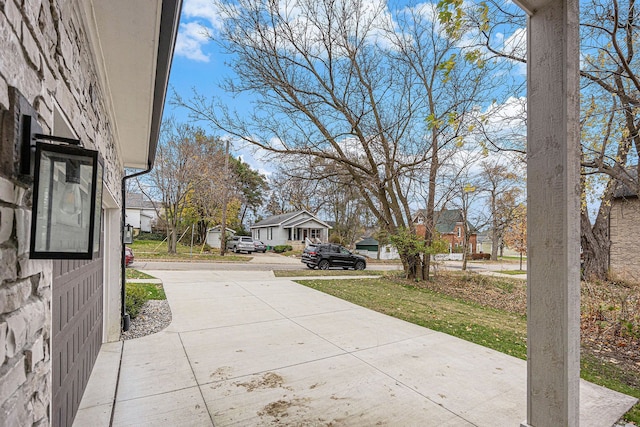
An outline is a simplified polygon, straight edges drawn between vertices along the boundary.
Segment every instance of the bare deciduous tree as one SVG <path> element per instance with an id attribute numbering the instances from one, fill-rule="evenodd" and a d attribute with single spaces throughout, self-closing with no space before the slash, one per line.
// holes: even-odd
<path id="1" fill-rule="evenodd" d="M 150 200 L 161 200 L 161 206 L 156 206 L 156 211 L 162 212 L 167 228 L 168 253 L 176 253 L 179 226 L 184 217 L 185 211 L 189 201 L 189 195 L 197 188 L 211 178 L 209 158 L 211 153 L 215 148 L 210 138 L 206 137 L 202 130 L 189 125 L 179 124 L 172 119 L 163 123 L 154 169 L 145 178 L 149 182 L 139 186 Z"/>
<path id="2" fill-rule="evenodd" d="M 514 172 L 514 168 L 506 164 L 497 162 L 488 162 L 486 161 L 481 163 L 480 181 L 479 184 L 483 191 L 487 193 L 487 199 L 489 207 L 492 246 L 491 259 L 497 261 L 498 251 L 502 244 L 505 230 L 513 219 L 519 196 L 523 193 L 521 174 Z"/>
<path id="3" fill-rule="evenodd" d="M 618 180 L 632 189 L 640 190 L 638 153 L 640 146 L 640 73 L 640 60 L 635 53 L 640 46 L 640 11 L 635 4 L 635 0 L 591 0 L 581 4 L 581 42 L 582 112 L 581 116 L 583 192 L 598 191 L 599 207 L 595 218 L 591 219 L 585 202 L 581 216 L 581 241 L 584 258 L 584 276 L 605 279 L 608 274 L 610 240 L 608 226 L 610 204 Z M 525 62 L 524 52 L 525 16 L 518 8 L 511 8 L 502 1 L 489 0 L 478 16 L 478 25 L 484 38 L 484 45 L 497 56 L 516 62 Z M 495 37 L 507 26 L 519 28 L 508 37 Z M 635 168 L 637 173 L 629 173 L 630 168 Z"/>
<path id="4" fill-rule="evenodd" d="M 401 229 L 413 230 L 411 204 L 420 192 L 425 193 L 432 224 L 435 210 L 435 194 L 443 153 L 454 151 L 469 130 L 467 120 L 476 105 L 488 97 L 485 77 L 491 66 L 476 55 L 465 55 L 463 44 L 465 29 L 438 22 L 438 6 L 430 4 L 398 11 L 392 19 L 385 2 L 296 0 L 288 3 L 245 0 L 230 2 L 219 0 L 215 3 L 224 16 L 224 29 L 216 38 L 231 56 L 231 66 L 237 78 L 226 83 L 226 89 L 234 93 L 250 92 L 257 96 L 251 112 L 234 113 L 217 103 L 197 95 L 188 101 L 176 96 L 176 102 L 190 109 L 194 118 L 208 121 L 233 136 L 276 154 L 291 157 L 310 157 L 332 164 L 350 178 L 350 183 L 385 232 L 395 234 Z M 408 278 L 427 278 L 429 273 L 429 254 L 400 253 Z M 426 240 L 433 240 L 432 227 L 429 227 Z"/>

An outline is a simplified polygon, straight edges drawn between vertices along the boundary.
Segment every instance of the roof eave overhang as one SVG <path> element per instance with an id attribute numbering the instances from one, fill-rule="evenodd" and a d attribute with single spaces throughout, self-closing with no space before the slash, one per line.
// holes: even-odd
<path id="1" fill-rule="evenodd" d="M 97 68 L 107 109 L 111 117 L 110 124 L 115 136 L 117 148 L 124 167 L 140 169 L 152 168 L 155 159 L 171 64 L 178 28 L 182 0 L 82 0 L 81 4 L 92 50 L 96 58 Z"/>

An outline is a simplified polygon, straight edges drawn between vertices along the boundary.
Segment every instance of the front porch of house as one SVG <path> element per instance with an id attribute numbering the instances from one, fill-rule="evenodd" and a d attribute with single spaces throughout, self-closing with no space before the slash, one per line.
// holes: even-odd
<path id="1" fill-rule="evenodd" d="M 292 246 L 297 245 L 302 245 L 303 250 L 308 243 L 328 243 L 329 231 L 327 228 L 322 228 L 310 226 L 306 226 L 295 226 L 287 228 L 288 233 L 287 244 Z"/>

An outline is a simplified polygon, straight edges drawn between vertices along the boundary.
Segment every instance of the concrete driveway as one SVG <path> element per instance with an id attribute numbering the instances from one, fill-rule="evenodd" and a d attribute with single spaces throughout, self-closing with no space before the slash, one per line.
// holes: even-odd
<path id="1" fill-rule="evenodd" d="M 163 280 L 174 319 L 165 331 L 139 339 L 103 345 L 74 426 L 366 426 L 518 426 L 526 417 L 526 362 L 462 340 L 371 311 L 284 279 L 275 278 L 271 272 L 249 271 L 158 271 L 146 271 Z M 635 399 L 582 381 L 581 388 L 581 426 L 610 426 L 634 403 Z"/>

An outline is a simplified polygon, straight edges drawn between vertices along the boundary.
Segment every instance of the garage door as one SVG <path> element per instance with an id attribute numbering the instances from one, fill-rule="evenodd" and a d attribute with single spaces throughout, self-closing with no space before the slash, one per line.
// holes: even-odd
<path id="1" fill-rule="evenodd" d="M 57 260 L 53 262 L 52 305 L 52 386 L 53 391 L 52 412 L 52 426 L 71 426 L 102 343 L 103 307 L 103 263 L 101 250 L 99 258 L 92 260 Z"/>

